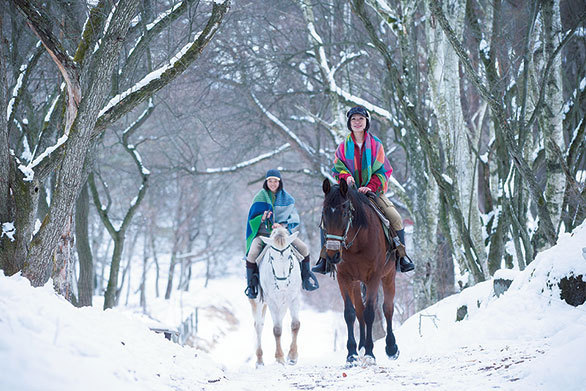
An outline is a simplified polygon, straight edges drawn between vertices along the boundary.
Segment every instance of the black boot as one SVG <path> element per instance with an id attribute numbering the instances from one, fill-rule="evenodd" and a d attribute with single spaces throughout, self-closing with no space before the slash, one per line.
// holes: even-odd
<path id="1" fill-rule="evenodd" d="M 314 272 L 326 275 L 325 274 L 330 271 L 327 266 L 326 256 L 325 251 L 325 247 L 322 247 L 322 249 L 320 253 L 320 257 L 317 262 L 315 266 L 311 269 Z"/>
<path id="2" fill-rule="evenodd" d="M 251 299 L 256 299 L 258 295 L 259 287 L 259 278 L 258 267 L 256 263 L 246 262 L 247 286 L 245 290 L 246 296 Z"/>
<path id="3" fill-rule="evenodd" d="M 302 286 L 304 290 L 311 291 L 315 290 L 320 287 L 316 277 L 309 269 L 309 255 L 301 263 L 301 268 Z"/>
<path id="4" fill-rule="evenodd" d="M 402 273 L 408 272 L 414 270 L 415 266 L 413 262 L 411 262 L 409 258 L 405 256 L 406 257 L 401 257 L 399 260 L 399 268 Z M 405 246 L 405 234 L 404 229 L 400 229 L 402 230 L 397 231 L 397 236 L 399 237 L 399 241 Z"/>

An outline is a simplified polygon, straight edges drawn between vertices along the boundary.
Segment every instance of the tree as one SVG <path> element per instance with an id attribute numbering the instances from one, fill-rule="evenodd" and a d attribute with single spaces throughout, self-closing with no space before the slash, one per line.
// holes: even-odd
<path id="1" fill-rule="evenodd" d="M 8 275 L 21 271 L 35 287 L 44 284 L 50 276 L 52 268 L 52 255 L 67 220 L 72 214 L 76 199 L 89 171 L 84 169 L 88 155 L 99 137 L 111 124 L 138 106 L 179 76 L 196 60 L 219 28 L 230 5 L 230 1 L 215 1 L 203 28 L 199 33 L 192 35 L 188 41 L 171 59 L 162 61 L 156 69 L 137 79 L 132 67 L 121 67 L 118 61 L 122 57 L 130 62 L 145 55 L 162 30 L 189 8 L 195 2 L 186 0 L 164 13 L 151 25 L 142 24 L 143 31 L 130 27 L 139 7 L 139 0 L 122 0 L 115 5 L 108 1 L 101 1 L 90 10 L 82 31 L 75 34 L 76 17 L 62 27 L 65 39 L 61 41 L 53 30 L 60 25 L 50 22 L 55 15 L 50 11 L 66 12 L 61 2 L 53 10 L 41 7 L 30 0 L 13 0 L 16 6 L 53 61 L 65 83 L 65 90 L 54 102 L 63 102 L 65 109 L 64 119 L 60 124 L 56 143 L 42 153 L 38 152 L 24 163 L 11 155 L 3 143 L 1 160 L 7 164 L 8 190 L 0 195 L 1 213 L 4 221 L 13 221 L 15 228 L 14 241 L 2 235 L 1 266 Z M 38 230 L 34 230 L 40 190 L 52 172 L 55 172 L 55 180 L 51 194 L 51 204 Z M 30 126 L 25 136 L 31 139 L 40 139 L 44 136 L 42 128 Z M 35 62 L 33 56 L 21 69 L 20 74 L 24 76 Z M 26 88 L 17 83 L 13 90 L 16 97 L 26 93 Z M 8 139 L 12 124 L 8 123 L 1 130 L 3 139 Z M 12 118 L 17 109 L 16 100 L 12 100 L 8 118 Z M 76 4 L 68 10 L 75 15 L 81 4 Z M 66 50 L 67 46 L 75 48 L 75 54 L 71 57 Z M 134 46 L 130 43 L 133 38 L 138 38 Z M 111 93 L 122 89 L 126 88 L 122 93 Z M 122 50 L 131 47 L 128 54 Z"/>

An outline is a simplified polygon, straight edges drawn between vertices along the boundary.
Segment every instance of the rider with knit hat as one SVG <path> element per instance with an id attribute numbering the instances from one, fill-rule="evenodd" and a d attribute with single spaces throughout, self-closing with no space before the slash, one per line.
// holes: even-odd
<path id="1" fill-rule="evenodd" d="M 259 236 L 270 236 L 272 230 L 281 227 L 287 228 L 291 234 L 299 225 L 300 220 L 295 205 L 295 199 L 283 189 L 283 183 L 280 172 L 274 168 L 267 171 L 263 187 L 254 197 L 247 219 L 246 240 L 246 260 L 247 282 L 246 295 L 252 299 L 257 298 L 259 281 L 258 276 L 258 257 L 264 247 L 264 243 Z M 319 285 L 316 276 L 309 270 L 309 248 L 301 239 L 297 238 L 291 243 L 303 258 L 301 265 L 302 287 L 306 290 L 311 291 L 317 289 Z"/>

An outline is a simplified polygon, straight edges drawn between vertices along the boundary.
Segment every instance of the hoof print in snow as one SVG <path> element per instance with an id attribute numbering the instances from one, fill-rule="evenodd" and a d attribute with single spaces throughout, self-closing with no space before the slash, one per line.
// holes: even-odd
<path id="1" fill-rule="evenodd" d="M 493 282 L 493 287 L 495 295 L 498 297 L 508 290 L 512 282 L 512 279 L 499 278 L 495 278 Z"/>
<path id="2" fill-rule="evenodd" d="M 567 276 L 561 279 L 558 285 L 560 289 L 560 298 L 565 301 L 572 306 L 576 307 L 585 303 L 586 301 L 586 281 L 584 281 L 583 275 L 573 276 L 572 274 L 571 276 Z"/>
<path id="3" fill-rule="evenodd" d="M 457 311 L 456 317 L 456 321 L 460 321 L 464 319 L 467 315 L 467 307 L 468 306 L 464 305 L 460 307 L 459 307 Z"/>

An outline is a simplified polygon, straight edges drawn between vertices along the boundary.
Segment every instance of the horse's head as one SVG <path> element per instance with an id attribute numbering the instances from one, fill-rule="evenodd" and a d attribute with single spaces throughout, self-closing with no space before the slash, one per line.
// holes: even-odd
<path id="1" fill-rule="evenodd" d="M 352 245 L 353 237 L 349 237 L 349 233 L 354 232 L 354 239 L 360 227 L 366 226 L 366 217 L 363 206 L 366 197 L 353 188 L 349 188 L 345 181 L 340 181 L 339 185 L 331 185 L 329 180 L 325 179 L 322 186 L 325 196 L 322 212 L 322 222 L 326 237 L 326 253 L 329 262 L 336 264 L 341 261 L 340 254 L 343 248 L 347 249 Z"/>
<path id="2" fill-rule="evenodd" d="M 293 248 L 292 243 L 298 236 L 298 231 L 290 235 L 286 229 L 281 227 L 274 230 L 269 238 L 263 237 L 261 235 L 261 239 L 267 246 L 266 252 L 263 258 L 263 262 L 267 261 L 272 267 L 274 277 L 278 280 L 287 280 L 289 277 L 297 262 L 295 253 Z"/>

